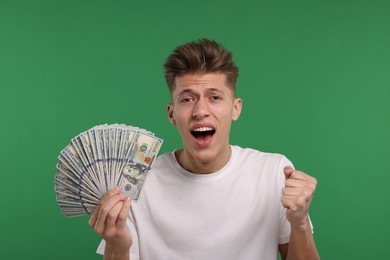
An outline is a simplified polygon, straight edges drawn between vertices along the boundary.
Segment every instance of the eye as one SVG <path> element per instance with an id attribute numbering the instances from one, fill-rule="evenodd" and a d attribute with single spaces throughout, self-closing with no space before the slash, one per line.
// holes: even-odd
<path id="1" fill-rule="evenodd" d="M 221 97 L 217 95 L 214 95 L 209 98 L 213 101 L 218 101 L 222 99 Z"/>
<path id="2" fill-rule="evenodd" d="M 187 103 L 193 101 L 193 98 L 189 97 L 185 97 L 187 98 L 183 98 L 179 101 L 182 103 Z"/>

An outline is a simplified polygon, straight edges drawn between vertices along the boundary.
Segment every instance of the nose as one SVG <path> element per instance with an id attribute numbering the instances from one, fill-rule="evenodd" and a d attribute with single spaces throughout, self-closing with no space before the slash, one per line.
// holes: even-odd
<path id="1" fill-rule="evenodd" d="M 202 118 L 208 116 L 210 113 L 207 101 L 205 99 L 201 98 L 199 99 L 198 99 L 194 106 L 193 111 L 193 117 L 196 118 Z"/>

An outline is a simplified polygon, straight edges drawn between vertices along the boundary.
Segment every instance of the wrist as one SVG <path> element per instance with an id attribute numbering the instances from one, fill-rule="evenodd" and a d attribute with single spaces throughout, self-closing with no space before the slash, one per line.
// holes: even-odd
<path id="1" fill-rule="evenodd" d="M 123 248 L 119 247 L 111 246 L 108 244 L 106 244 L 105 253 L 104 252 L 105 258 L 103 259 L 118 260 L 125 259 L 129 259 L 130 248 Z"/>
<path id="2" fill-rule="evenodd" d="M 304 219 L 298 222 L 296 222 L 290 223 L 291 227 L 291 229 L 304 231 L 311 230 L 311 227 L 310 222 L 308 217 L 305 217 Z"/>

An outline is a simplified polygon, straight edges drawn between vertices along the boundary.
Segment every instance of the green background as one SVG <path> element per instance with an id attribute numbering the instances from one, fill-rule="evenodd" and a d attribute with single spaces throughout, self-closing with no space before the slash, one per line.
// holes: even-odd
<path id="1" fill-rule="evenodd" d="M 390 80 L 390 1 L 325 0 L 289 1 L 129 1 L 70 1 L 46 0 L 24 1 L 0 0 L 0 60 L 1 174 L 0 253 L 2 259 L 101 259 L 95 252 L 99 238 L 88 225 L 88 217 L 65 219 L 56 203 L 53 181 L 58 153 L 75 135 L 97 124 L 117 122 L 136 125 L 151 130 L 165 141 L 161 152 L 166 152 L 182 145 L 174 126 L 169 124 L 165 110 L 169 97 L 163 76 L 162 65 L 167 55 L 179 44 L 205 36 L 221 42 L 232 52 L 241 72 L 238 83 L 238 96 L 242 97 L 244 106 L 241 118 L 233 125 L 231 143 L 264 151 L 283 153 L 293 161 L 296 167 L 316 177 L 319 183 L 310 213 L 315 227 L 315 239 L 322 259 L 387 259 L 389 239 L 389 186 Z"/>

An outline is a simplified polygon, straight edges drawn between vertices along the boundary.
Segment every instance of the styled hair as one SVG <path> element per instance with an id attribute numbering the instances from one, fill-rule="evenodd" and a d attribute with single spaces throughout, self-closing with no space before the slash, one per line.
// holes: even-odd
<path id="1" fill-rule="evenodd" d="M 219 43 L 208 39 L 198 39 L 200 40 L 186 43 L 177 47 L 167 59 L 164 65 L 165 77 L 170 92 L 172 93 L 175 87 L 175 78 L 189 74 L 221 73 L 226 75 L 227 84 L 232 90 L 234 96 L 236 92 L 236 83 L 239 72 L 238 68 L 233 61 L 231 52 L 230 52 Z"/>

